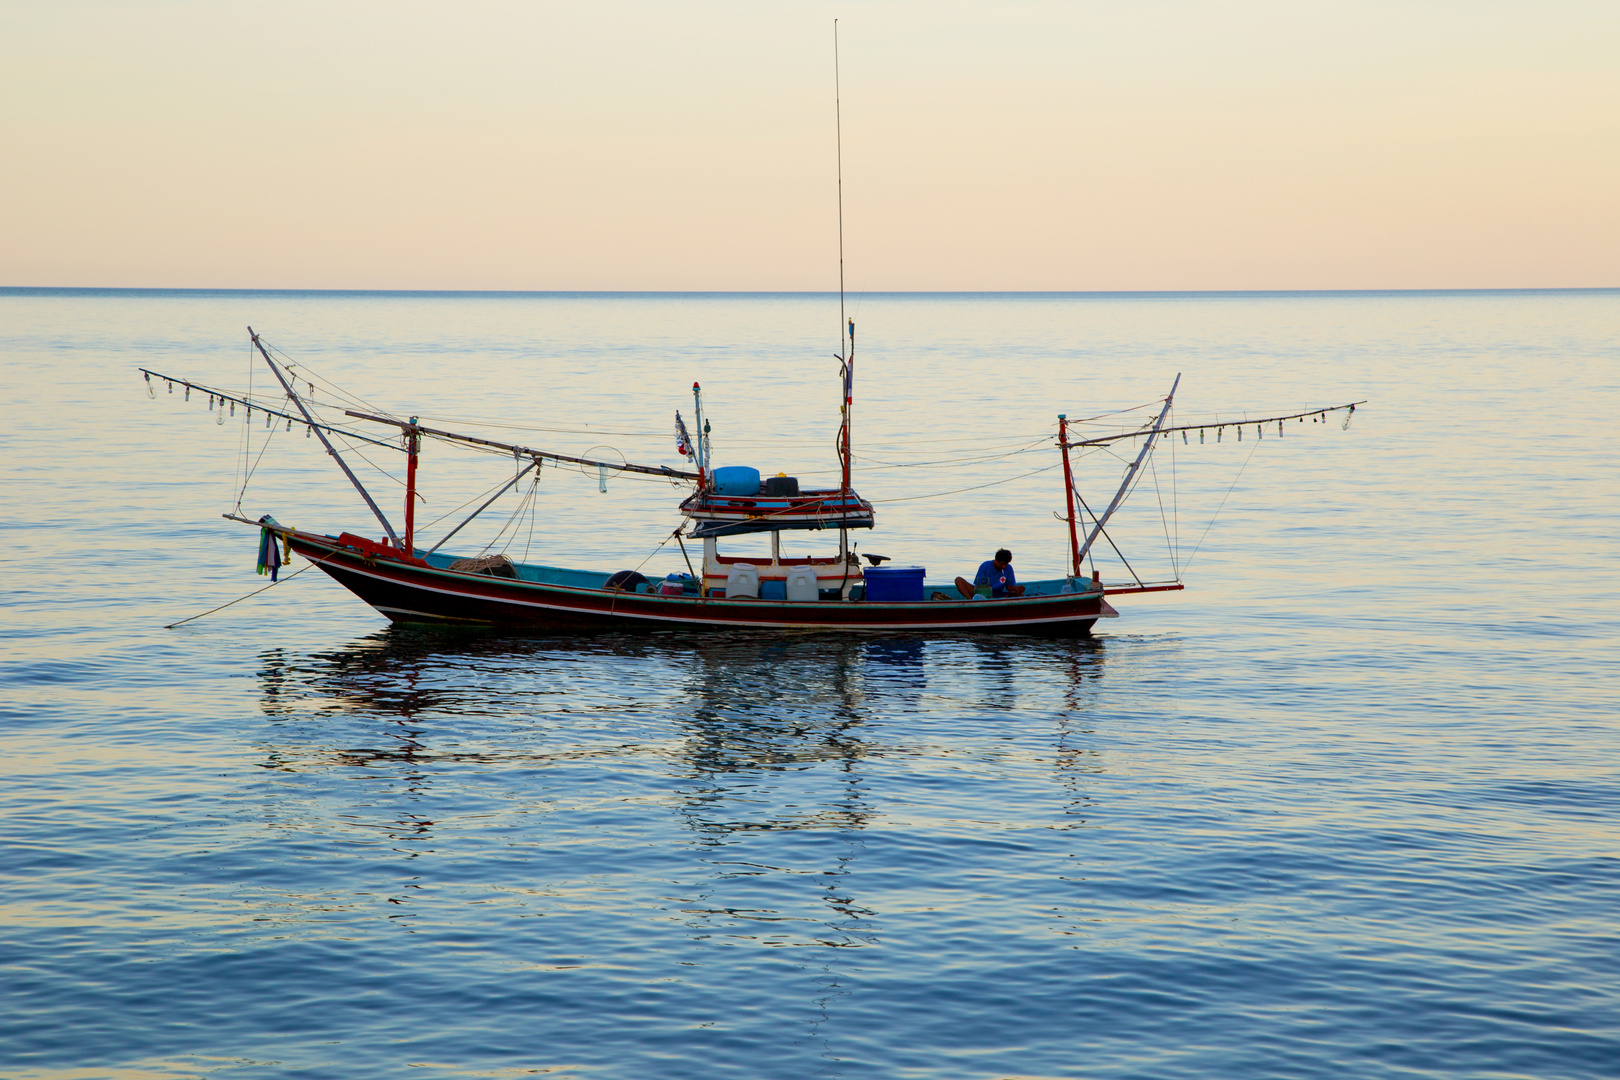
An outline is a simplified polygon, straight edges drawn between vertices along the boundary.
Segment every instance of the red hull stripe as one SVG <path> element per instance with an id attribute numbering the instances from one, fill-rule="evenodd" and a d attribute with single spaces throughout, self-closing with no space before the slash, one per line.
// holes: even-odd
<path id="1" fill-rule="evenodd" d="M 630 626 L 672 625 L 848 631 L 1055 628 L 1069 627 L 1081 632 L 1107 613 L 1096 594 L 969 602 L 929 601 L 905 604 L 851 603 L 830 601 L 789 603 L 648 596 L 488 578 L 420 568 L 388 559 L 368 560 L 347 551 L 294 534 L 293 547 L 378 610 L 393 617 L 417 617 L 458 622 Z"/>

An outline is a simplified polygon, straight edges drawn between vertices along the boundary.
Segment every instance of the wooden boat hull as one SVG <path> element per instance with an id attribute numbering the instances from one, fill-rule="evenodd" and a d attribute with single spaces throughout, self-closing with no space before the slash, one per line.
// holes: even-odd
<path id="1" fill-rule="evenodd" d="M 667 596 L 565 586 L 453 571 L 352 550 L 335 538 L 285 529 L 290 547 L 391 620 L 505 626 L 547 631 L 670 630 L 685 628 L 771 629 L 840 632 L 949 631 L 1085 636 L 1097 619 L 1115 614 L 1100 591 L 996 599 L 893 602 L 788 601 Z"/>

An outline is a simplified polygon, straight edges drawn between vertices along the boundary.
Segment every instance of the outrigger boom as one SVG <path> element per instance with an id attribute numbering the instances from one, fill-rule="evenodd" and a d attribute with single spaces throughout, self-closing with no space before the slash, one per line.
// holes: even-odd
<path id="1" fill-rule="evenodd" d="M 293 402 L 322 443 L 326 450 L 353 485 L 377 518 L 390 538 L 403 551 L 409 553 L 409 546 L 398 537 L 388 519 L 327 437 L 326 431 L 315 426 L 314 418 L 292 385 L 264 347 L 257 334 L 248 326 L 252 342 L 285 390 L 287 397 Z M 407 514 L 411 513 L 413 499 L 407 498 Z"/>
<path id="2" fill-rule="evenodd" d="M 1182 374 L 1178 373 L 1160 412 L 1147 434 L 1142 447 L 1135 459 L 1127 470 L 1118 490 L 1104 513 L 1095 520 L 1093 529 L 1083 545 L 1074 553 L 1074 573 L 1078 576 L 1083 561 L 1106 524 L 1124 500 L 1144 461 L 1153 448 L 1155 440 L 1172 405 Z M 1063 450 L 1066 463 L 1069 446 L 1065 443 Z"/>
<path id="3" fill-rule="evenodd" d="M 411 421 L 401 421 L 394 418 L 346 410 L 346 415 L 359 419 L 397 427 L 405 431 L 440 439 L 502 451 L 518 456 L 533 459 L 595 466 L 623 472 L 695 481 L 700 479 L 700 475 L 663 466 L 648 466 L 559 454 L 424 426 Z"/>

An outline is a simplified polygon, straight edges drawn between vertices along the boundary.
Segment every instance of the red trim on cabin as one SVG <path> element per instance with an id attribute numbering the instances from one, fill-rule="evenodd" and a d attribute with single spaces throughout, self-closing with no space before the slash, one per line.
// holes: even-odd
<path id="1" fill-rule="evenodd" d="M 784 556 L 776 565 L 785 570 L 804 565 L 841 565 L 837 556 L 819 557 L 806 557 Z M 716 560 L 721 563 L 741 563 L 753 565 L 762 569 L 772 565 L 769 561 L 769 555 L 741 555 L 731 556 L 716 554 Z M 767 560 L 761 563 L 761 559 Z"/>

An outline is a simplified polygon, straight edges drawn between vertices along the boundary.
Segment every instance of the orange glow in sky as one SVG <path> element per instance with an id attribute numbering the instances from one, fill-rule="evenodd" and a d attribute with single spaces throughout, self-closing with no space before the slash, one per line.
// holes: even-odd
<path id="1" fill-rule="evenodd" d="M 820 290 L 837 288 L 832 19 L 841 18 L 846 246 L 851 290 L 1462 288 L 1620 286 L 1620 4 L 1475 0 L 1185 3 L 773 3 L 287 2 L 12 2 L 0 11 L 0 284 L 189 287 Z"/>

